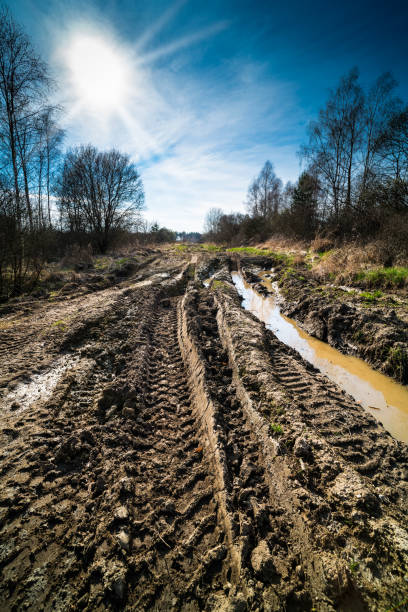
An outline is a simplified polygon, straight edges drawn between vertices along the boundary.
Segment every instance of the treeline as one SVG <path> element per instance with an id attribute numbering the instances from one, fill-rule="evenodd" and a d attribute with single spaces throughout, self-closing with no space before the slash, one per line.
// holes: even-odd
<path id="1" fill-rule="evenodd" d="M 325 106 L 320 111 L 317 119 L 309 124 L 307 142 L 301 147 L 300 154 L 305 169 L 295 184 L 288 183 L 284 186 L 274 172 L 272 164 L 267 161 L 259 174 L 250 184 L 246 202 L 247 214 L 224 214 L 220 209 L 211 209 L 206 218 L 207 239 L 234 244 L 245 243 L 252 239 L 263 240 L 275 234 L 308 240 L 324 235 L 336 242 L 355 240 L 367 241 L 376 238 L 387 240 L 395 257 L 402 250 L 408 256 L 408 108 L 395 94 L 397 84 L 390 73 L 382 74 L 369 89 L 365 91 L 360 83 L 358 71 L 354 68 L 349 74 L 341 78 L 337 88 L 331 91 Z"/>
<path id="2" fill-rule="evenodd" d="M 36 284 L 46 261 L 59 259 L 72 249 L 85 247 L 94 252 L 104 252 L 118 239 L 129 238 L 129 233 L 139 232 L 141 242 L 152 240 L 159 242 L 169 238 L 169 231 L 158 227 L 148 227 L 140 216 L 144 205 L 144 189 L 139 172 L 128 156 L 115 150 L 101 152 L 91 145 L 76 147 L 63 154 L 62 147 L 65 135 L 59 124 L 63 110 L 51 102 L 56 85 L 51 78 L 48 67 L 34 49 L 28 36 L 14 20 L 6 7 L 0 10 L 0 301 L 28 290 Z"/>

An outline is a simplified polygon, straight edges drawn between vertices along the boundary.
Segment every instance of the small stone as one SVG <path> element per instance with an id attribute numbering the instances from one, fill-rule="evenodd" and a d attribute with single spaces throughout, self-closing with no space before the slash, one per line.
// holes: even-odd
<path id="1" fill-rule="evenodd" d="M 126 507 L 125 506 L 121 506 L 116 509 L 114 514 L 115 518 L 120 520 L 124 520 L 128 518 L 128 511 Z"/>
<path id="2" fill-rule="evenodd" d="M 297 565 L 295 569 L 297 575 L 299 579 L 303 581 L 304 577 L 304 571 L 301 565 Z"/>

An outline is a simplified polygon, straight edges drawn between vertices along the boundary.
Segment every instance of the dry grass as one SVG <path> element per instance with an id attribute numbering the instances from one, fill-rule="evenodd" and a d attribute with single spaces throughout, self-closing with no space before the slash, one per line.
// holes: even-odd
<path id="1" fill-rule="evenodd" d="M 311 245 L 312 250 L 316 252 L 317 253 L 323 253 L 331 250 L 335 248 L 335 243 L 331 238 L 327 237 L 316 237 L 313 241 Z"/>
<path id="2" fill-rule="evenodd" d="M 272 250 L 277 252 L 281 252 L 295 254 L 306 255 L 309 245 L 306 241 L 296 240 L 295 239 L 282 236 L 274 236 L 264 242 L 252 245 L 260 249 L 265 249 Z"/>
<path id="3" fill-rule="evenodd" d="M 62 268 L 75 268 L 79 266 L 83 266 L 91 265 L 93 260 L 92 257 L 92 249 L 90 245 L 86 247 L 81 247 L 75 243 L 67 252 L 64 258 L 61 260 L 60 264 Z"/>
<path id="4" fill-rule="evenodd" d="M 306 255 L 302 253 L 297 253 L 293 256 L 292 263 L 295 266 L 301 266 L 305 264 L 305 261 Z"/>
<path id="5" fill-rule="evenodd" d="M 339 248 L 330 250 L 320 255 L 318 261 L 312 266 L 312 274 L 321 282 L 333 282 L 340 284 L 356 285 L 365 288 L 379 287 L 386 288 L 402 288 L 407 286 L 408 282 L 403 267 L 396 268 L 384 267 L 384 256 L 380 243 L 374 242 L 364 246 L 349 244 Z"/>

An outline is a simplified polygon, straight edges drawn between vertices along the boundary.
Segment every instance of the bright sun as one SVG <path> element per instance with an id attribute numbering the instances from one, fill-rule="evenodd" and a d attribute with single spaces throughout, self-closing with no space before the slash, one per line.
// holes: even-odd
<path id="1" fill-rule="evenodd" d="M 128 63 L 126 59 L 119 51 L 97 36 L 85 35 L 78 35 L 73 40 L 67 51 L 67 64 L 71 74 L 71 81 L 79 101 L 90 109 L 101 112 L 110 113 L 114 111 L 123 104 L 128 93 L 130 74 Z"/>

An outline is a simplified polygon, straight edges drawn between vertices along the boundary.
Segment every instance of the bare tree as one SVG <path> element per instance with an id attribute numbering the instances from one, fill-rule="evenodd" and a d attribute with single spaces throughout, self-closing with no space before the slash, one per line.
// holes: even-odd
<path id="1" fill-rule="evenodd" d="M 318 120 L 309 124 L 309 143 L 302 148 L 302 154 L 307 160 L 312 170 L 312 174 L 317 174 L 330 197 L 334 215 L 338 218 L 343 206 L 349 209 L 351 205 L 353 180 L 358 168 L 358 157 L 357 152 L 360 146 L 362 130 L 362 121 L 364 105 L 364 98 L 362 90 L 358 83 L 358 71 L 354 68 L 350 73 L 342 78 L 337 88 L 330 92 L 329 99 L 324 109 L 320 111 Z"/>
<path id="2" fill-rule="evenodd" d="M 208 212 L 205 218 L 204 228 L 204 232 L 209 235 L 209 239 L 216 234 L 219 228 L 219 224 L 221 219 L 224 214 L 220 208 L 211 208 Z"/>
<path id="3" fill-rule="evenodd" d="M 41 110 L 41 105 L 50 85 L 46 64 L 41 59 L 35 52 L 27 36 L 19 25 L 14 22 L 7 9 L 2 9 L 0 13 L 0 131 L 5 164 L 13 179 L 16 218 L 20 227 L 24 221 L 24 213 L 27 214 L 29 226 L 33 228 L 33 217 L 30 196 L 28 163 L 33 147 L 34 119 Z M 24 199 L 20 196 L 23 191 Z"/>
<path id="4" fill-rule="evenodd" d="M 7 252 L 3 248 L 4 262 L 2 275 L 8 281 L 3 283 L 3 293 L 18 294 L 23 289 L 23 285 L 31 285 L 39 275 L 44 261 L 44 241 L 40 235 L 43 229 L 43 219 L 41 207 L 37 206 L 37 215 L 33 203 L 33 199 L 40 179 L 37 153 L 39 144 L 38 119 L 47 105 L 47 97 L 51 84 L 46 65 L 35 51 L 29 39 L 22 29 L 12 18 L 7 9 L 3 7 L 0 11 L 0 165 L 1 179 L 0 186 L 2 205 L 1 224 Z"/>
<path id="5" fill-rule="evenodd" d="M 379 153 L 382 145 L 383 147 L 387 140 L 383 138 L 391 120 L 398 112 L 401 106 L 401 101 L 392 95 L 397 84 L 391 73 L 386 72 L 376 80 L 366 96 L 364 109 L 362 143 L 362 163 L 361 194 L 365 191 L 373 177 L 381 173 L 381 156 Z"/>
<path id="6" fill-rule="evenodd" d="M 141 178 L 134 164 L 130 162 L 129 156 L 114 150 L 99 153 L 95 147 L 89 145 L 73 149 L 66 154 L 59 183 L 59 208 L 66 225 L 70 230 L 78 233 L 89 232 L 93 235 L 96 243 L 101 252 L 105 252 L 115 231 L 121 229 L 130 229 L 144 204 L 144 193 Z"/>
<path id="7" fill-rule="evenodd" d="M 54 106 L 50 106 L 45 108 L 37 118 L 35 126 L 36 139 L 35 146 L 35 159 L 34 157 L 37 185 L 38 211 L 37 215 L 41 226 L 48 225 L 50 228 L 52 224 L 51 209 L 51 201 L 52 183 L 55 177 L 55 173 L 61 154 L 61 146 L 64 135 L 64 131 L 58 127 L 56 116 L 60 109 Z M 43 201 L 45 198 L 45 206 Z"/>
<path id="8" fill-rule="evenodd" d="M 255 178 L 251 183 L 248 189 L 246 202 L 246 206 L 248 211 L 250 215 L 258 216 L 260 208 L 261 194 L 259 182 L 258 178 Z"/>
<path id="9" fill-rule="evenodd" d="M 396 112 L 389 118 L 388 124 L 384 128 L 377 141 L 377 148 L 382 164 L 383 172 L 393 180 L 397 180 L 408 181 L 408 107 Z"/>
<path id="10" fill-rule="evenodd" d="M 253 216 L 262 218 L 264 220 L 270 220 L 273 216 L 278 214 L 281 199 L 282 183 L 273 170 L 273 166 L 270 161 L 266 161 L 257 178 L 253 180 L 249 188 L 246 202 L 249 213 Z"/>

